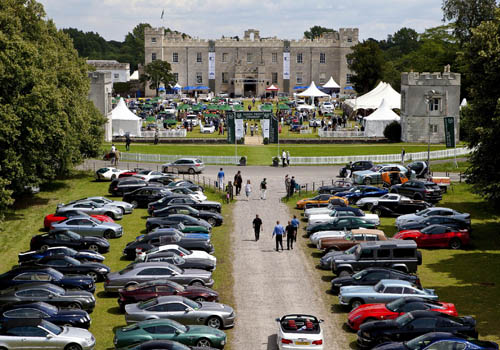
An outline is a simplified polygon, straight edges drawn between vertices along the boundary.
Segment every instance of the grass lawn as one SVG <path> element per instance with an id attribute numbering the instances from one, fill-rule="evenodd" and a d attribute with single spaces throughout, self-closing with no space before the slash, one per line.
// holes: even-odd
<path id="1" fill-rule="evenodd" d="M 392 143 L 390 144 L 332 144 L 314 145 L 292 144 L 280 144 L 279 149 L 289 151 L 292 157 L 327 156 L 366 155 L 369 160 L 369 155 L 390 154 L 399 154 L 404 146 L 406 153 L 427 151 L 427 145 L 421 144 Z M 192 156 L 207 156 L 211 155 L 226 156 L 235 156 L 235 145 L 221 144 L 214 145 L 198 144 L 161 144 L 155 145 L 151 143 L 147 144 L 132 143 L 130 147 L 130 152 L 146 154 L 164 154 Z M 262 145 L 258 146 L 242 145 L 237 145 L 237 152 L 239 156 L 247 156 L 247 165 L 270 165 L 272 162 L 272 158 L 278 154 L 278 145 L 273 145 Z M 124 143 L 117 143 L 115 144 L 122 153 L 126 152 Z M 445 148 L 444 145 L 432 145 L 430 150 L 440 150 Z M 109 150 L 111 146 L 110 144 L 105 144 L 104 149 Z"/>
<path id="2" fill-rule="evenodd" d="M 7 214 L 3 230 L 0 236 L 0 244 L 2 248 L 2 259 L 6 262 L 2 265 L 1 274 L 17 263 L 17 254 L 22 251 L 29 250 L 29 243 L 32 236 L 41 232 L 44 215 L 55 212 L 56 204 L 88 196 L 107 195 L 108 182 L 96 182 L 89 173 L 78 172 L 73 174 L 69 179 L 55 181 L 48 186 L 43 187 L 40 193 L 32 197 L 17 201 L 15 210 Z M 233 282 L 232 273 L 230 238 L 229 233 L 232 228 L 231 213 L 232 205 L 224 205 L 222 214 L 226 217 L 224 225 L 213 229 L 212 241 L 216 248 L 217 268 L 213 275 L 215 282 L 214 288 L 219 292 L 221 302 L 233 306 L 232 286 Z M 90 330 L 97 339 L 96 349 L 114 349 L 113 342 L 114 328 L 125 325 L 124 316 L 119 310 L 117 302 L 117 295 L 103 293 L 103 283 L 99 283 L 95 294 L 97 299 L 96 308 L 91 315 L 92 323 Z M 110 252 L 106 254 L 105 264 L 113 271 L 123 268 L 131 262 L 122 258 L 122 251 L 126 244 L 140 234 L 145 233 L 145 220 L 147 213 L 145 209 L 136 209 L 133 213 L 124 217 L 119 223 L 124 226 L 124 235 L 118 239 L 112 239 Z M 208 200 L 220 200 L 220 195 L 206 190 Z M 231 335 L 228 331 L 229 340 Z"/>
<path id="3" fill-rule="evenodd" d="M 472 315 L 477 321 L 480 338 L 500 342 L 500 330 L 497 326 L 498 311 L 497 307 L 500 294 L 500 249 L 499 233 L 500 229 L 500 213 L 479 197 L 471 193 L 468 184 L 454 184 L 438 205 L 470 213 L 472 218 L 472 246 L 466 249 L 457 251 L 446 249 L 422 249 L 423 265 L 419 267 L 419 275 L 424 287 L 435 289 L 441 300 L 454 303 L 460 315 Z M 333 275 L 330 271 L 316 269 L 317 277 L 323 291 L 325 304 L 336 314 L 341 314 L 342 323 L 347 318 L 347 310 L 339 307 L 337 297 L 328 293 Z M 305 236 L 299 239 L 304 246 L 311 264 L 318 265 L 321 255 L 316 248 L 308 245 L 309 241 Z M 393 218 L 382 218 L 380 227 L 388 236 L 392 236 L 396 231 Z M 287 203 L 293 213 L 299 216 L 302 212 L 293 208 L 297 197 Z M 348 339 L 351 343 L 357 339 L 355 333 L 347 332 Z M 305 193 L 301 197 L 308 197 Z"/>
<path id="4" fill-rule="evenodd" d="M 470 164 L 468 161 L 458 161 L 457 163 L 458 167 L 456 166 L 454 161 L 452 159 L 451 161 L 443 163 L 431 164 L 431 171 L 434 172 L 440 172 L 459 173 L 463 173 L 466 171 Z"/>

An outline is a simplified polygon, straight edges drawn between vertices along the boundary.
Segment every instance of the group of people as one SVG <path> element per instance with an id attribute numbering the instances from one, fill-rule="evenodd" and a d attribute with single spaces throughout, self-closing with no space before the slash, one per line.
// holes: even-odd
<path id="1" fill-rule="evenodd" d="M 279 220 L 277 221 L 272 233 L 272 237 L 275 238 L 276 248 L 278 252 L 280 247 L 283 252 L 283 238 L 287 237 L 286 238 L 287 244 L 287 250 L 293 249 L 293 243 L 296 242 L 299 225 L 300 223 L 296 216 L 294 215 L 292 220 L 289 220 L 286 228 L 281 225 Z M 263 230 L 263 223 L 261 219 L 257 213 L 252 222 L 253 229 L 254 229 L 255 239 L 256 243 L 260 238 L 260 234 Z"/>
<path id="2" fill-rule="evenodd" d="M 290 178 L 288 174 L 285 177 L 285 185 L 287 196 L 288 197 L 294 196 L 293 195 L 298 185 L 296 181 L 294 176 L 293 176 Z"/>
<path id="3" fill-rule="evenodd" d="M 282 163 L 283 167 L 289 166 L 290 164 L 290 155 L 289 151 L 282 150 Z"/>
<path id="4" fill-rule="evenodd" d="M 240 170 L 235 175 L 233 181 L 228 181 L 228 182 L 225 188 L 227 203 L 234 198 L 234 195 L 238 196 L 241 192 L 243 184 L 243 180 L 242 175 Z M 224 190 L 224 186 L 225 174 L 223 168 L 220 169 L 217 175 L 217 186 L 220 190 Z M 260 199 L 265 200 L 267 191 L 267 180 L 265 177 L 260 184 Z M 248 201 L 252 192 L 252 185 L 249 179 L 246 182 L 244 189 L 247 201 Z"/>
<path id="5" fill-rule="evenodd" d="M 110 158 L 111 164 L 112 165 L 117 166 L 120 158 L 120 152 L 116 147 L 114 144 L 112 144 L 111 149 L 108 155 L 109 160 Z"/>

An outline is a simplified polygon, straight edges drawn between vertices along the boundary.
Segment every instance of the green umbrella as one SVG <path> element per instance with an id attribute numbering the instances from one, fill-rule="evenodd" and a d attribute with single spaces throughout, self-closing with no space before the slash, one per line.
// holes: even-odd
<path id="1" fill-rule="evenodd" d="M 207 109 L 211 111 L 214 111 L 219 110 L 219 106 L 212 104 L 211 104 L 207 106 Z"/>
<path id="2" fill-rule="evenodd" d="M 178 106 L 177 109 L 180 110 L 185 110 L 189 109 L 189 105 L 185 104 L 182 104 Z"/>
<path id="3" fill-rule="evenodd" d="M 233 104 L 233 109 L 236 111 L 240 111 L 244 110 L 244 107 L 242 105 L 238 104 L 234 105 Z"/>
<path id="4" fill-rule="evenodd" d="M 271 105 L 261 105 L 260 109 L 263 111 L 271 111 L 273 108 L 273 106 Z"/>
<path id="5" fill-rule="evenodd" d="M 279 104 L 278 107 L 279 110 L 290 110 L 290 107 L 288 105 L 284 104 Z"/>

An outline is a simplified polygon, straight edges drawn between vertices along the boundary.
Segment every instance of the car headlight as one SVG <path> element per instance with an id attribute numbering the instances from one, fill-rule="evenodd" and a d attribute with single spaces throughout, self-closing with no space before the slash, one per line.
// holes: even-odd
<path id="1" fill-rule="evenodd" d="M 225 339 L 221 341 L 221 345 L 224 346 L 226 341 L 225 340 Z"/>
<path id="2" fill-rule="evenodd" d="M 108 269 L 104 268 L 100 268 L 99 267 L 98 272 L 103 273 L 107 273 L 108 271 Z"/>
<path id="3" fill-rule="evenodd" d="M 365 338 L 370 338 L 370 333 L 366 332 L 362 332 L 362 336 Z"/>
<path id="4" fill-rule="evenodd" d="M 355 316 L 353 319 L 353 321 L 358 319 L 361 318 L 361 315 L 357 315 L 359 316 Z"/>

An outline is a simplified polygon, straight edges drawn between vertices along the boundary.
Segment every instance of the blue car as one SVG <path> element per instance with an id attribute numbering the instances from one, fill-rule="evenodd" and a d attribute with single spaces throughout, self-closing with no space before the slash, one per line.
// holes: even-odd
<path id="1" fill-rule="evenodd" d="M 91 321 L 89 314 L 86 311 L 78 309 L 61 309 L 56 306 L 48 304 L 44 302 L 38 302 L 34 303 L 27 303 L 6 305 L 1 311 L 0 318 L 0 324 L 10 320 L 31 318 L 32 319 L 43 319 L 57 325 L 83 328 L 88 329 L 90 325 Z"/>
<path id="2" fill-rule="evenodd" d="M 483 341 L 451 333 L 439 332 L 431 332 L 423 335 L 406 342 L 385 342 L 371 349 L 374 350 L 438 350 L 484 350 L 496 350 L 500 347 L 496 343 L 488 341 Z"/>
<path id="3" fill-rule="evenodd" d="M 49 282 L 65 289 L 78 289 L 88 291 L 93 293 L 96 288 L 92 278 L 88 276 L 78 275 L 65 275 L 58 271 L 52 268 L 26 267 L 21 267 L 9 271 L 1 275 L 0 276 L 0 289 L 4 289 L 13 286 L 28 283 L 32 283 L 36 282 L 45 283 Z"/>
<path id="4" fill-rule="evenodd" d="M 38 250 L 23 252 L 18 254 L 18 260 L 20 264 L 31 262 L 41 259 L 45 257 L 59 255 L 63 255 L 72 257 L 82 262 L 103 262 L 105 258 L 104 256 L 94 251 L 90 250 L 85 250 L 77 251 L 71 248 L 62 246 L 60 247 L 50 247 L 45 250 Z"/>
<path id="5" fill-rule="evenodd" d="M 359 199 L 369 197 L 379 197 L 383 195 L 388 193 L 389 190 L 371 186 L 366 186 L 363 185 L 359 186 L 355 186 L 347 191 L 343 192 L 339 192 L 334 195 L 341 197 L 347 198 L 350 204 L 356 203 Z"/>

